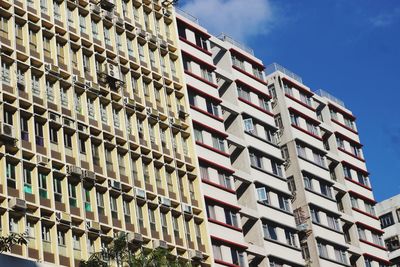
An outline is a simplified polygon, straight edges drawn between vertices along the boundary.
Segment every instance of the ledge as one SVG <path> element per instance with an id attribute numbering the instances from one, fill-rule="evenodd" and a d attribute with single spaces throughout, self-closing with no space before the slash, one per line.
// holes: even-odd
<path id="1" fill-rule="evenodd" d="M 365 224 L 361 222 L 357 221 L 358 222 L 354 222 L 358 225 L 362 226 L 362 227 L 371 231 L 374 232 L 381 234 L 384 234 L 385 232 L 383 230 L 375 228 L 371 226 Z"/>
<path id="2" fill-rule="evenodd" d="M 188 75 L 189 75 L 198 80 L 217 89 L 218 89 L 218 85 L 211 82 L 189 71 L 185 70 L 184 72 Z"/>
<path id="3" fill-rule="evenodd" d="M 331 107 L 337 111 L 338 111 L 343 114 L 350 118 L 353 121 L 357 120 L 356 119 L 356 117 L 348 112 L 342 109 L 342 108 L 331 102 L 330 103 L 329 101 L 328 106 Z"/>
<path id="4" fill-rule="evenodd" d="M 199 112 L 210 117 L 219 121 L 222 122 L 224 121 L 224 119 L 216 116 L 210 113 L 209 112 L 199 108 L 193 105 L 190 105 L 190 108 Z"/>
<path id="5" fill-rule="evenodd" d="M 352 178 L 346 177 L 345 178 L 346 180 L 358 185 L 370 191 L 372 191 L 372 188 L 369 187 L 362 184 L 357 181 L 353 180 Z"/>
<path id="6" fill-rule="evenodd" d="M 229 51 L 233 54 L 235 54 L 244 59 L 249 63 L 256 66 L 260 69 L 264 70 L 265 68 L 265 66 L 258 62 L 246 55 L 234 48 L 230 48 Z"/>
<path id="7" fill-rule="evenodd" d="M 327 167 L 319 165 L 320 164 L 315 163 L 315 162 L 308 159 L 299 155 L 298 156 L 299 158 L 318 167 L 327 171 L 329 171 L 329 169 Z"/>
<path id="8" fill-rule="evenodd" d="M 276 244 L 281 245 L 286 247 L 297 251 L 301 251 L 301 249 L 297 247 L 292 246 L 288 244 L 281 242 L 277 240 L 272 239 L 264 237 L 264 241 L 265 240 L 269 242 L 275 243 Z"/>
<path id="9" fill-rule="evenodd" d="M 240 97 L 238 97 L 239 100 L 249 105 L 266 114 L 270 116 L 274 117 L 274 114 L 256 105 L 251 102 L 244 99 Z"/>
<path id="10" fill-rule="evenodd" d="M 315 125 L 319 125 L 322 123 L 316 119 L 313 118 L 296 109 L 292 107 L 288 107 L 288 110 L 293 112 L 294 113 L 295 113 L 304 119 L 309 121 L 313 123 Z"/>
<path id="11" fill-rule="evenodd" d="M 212 56 L 212 53 L 209 51 L 201 47 L 194 43 L 193 43 L 186 39 L 180 36 L 179 35 L 179 40 L 187 44 L 204 53 L 210 56 Z"/>
<path id="12" fill-rule="evenodd" d="M 240 266 L 230 263 L 220 260 L 216 259 L 214 259 L 214 262 L 221 265 L 232 267 L 240 267 Z"/>
<path id="13" fill-rule="evenodd" d="M 209 98 L 213 101 L 217 103 L 221 103 L 222 101 L 221 99 L 204 92 L 205 91 L 203 91 L 192 86 L 188 84 L 187 85 L 187 89 L 193 91 L 194 91 L 203 96 Z"/>
<path id="14" fill-rule="evenodd" d="M 254 134 L 250 132 L 246 131 L 243 131 L 247 134 L 255 138 L 268 144 L 277 148 L 280 148 L 279 145 L 273 143 L 269 141 Z"/>
<path id="15" fill-rule="evenodd" d="M 206 32 L 199 29 L 186 22 L 177 16 L 176 19 L 180 22 L 186 25 L 187 27 L 188 28 L 195 32 L 196 32 L 202 35 L 207 38 L 207 39 L 211 37 L 211 35 Z"/>
<path id="16" fill-rule="evenodd" d="M 358 212 L 362 214 L 372 218 L 376 220 L 379 220 L 379 218 L 373 215 L 361 210 L 357 208 L 352 207 L 353 210 Z"/>
<path id="17" fill-rule="evenodd" d="M 356 145 L 361 148 L 362 146 L 363 148 L 363 145 L 357 141 L 354 140 L 343 134 L 339 132 L 336 131 L 334 132 L 336 136 L 338 136 L 347 141 L 350 143 L 352 143 Z"/>
<path id="18" fill-rule="evenodd" d="M 294 124 L 291 124 L 291 126 L 304 133 L 308 134 L 308 135 L 317 139 L 321 141 L 322 141 L 324 140 L 320 137 L 300 127 Z"/>
<path id="19" fill-rule="evenodd" d="M 286 93 L 285 92 L 285 96 L 297 103 L 311 110 L 312 111 L 316 111 L 316 109 L 299 100 L 292 96 Z"/>
<path id="20" fill-rule="evenodd" d="M 240 211 L 241 209 L 241 207 L 234 205 L 231 204 L 220 200 L 206 195 L 204 195 L 204 197 L 206 201 L 209 200 L 211 202 L 221 204 L 219 205 L 224 206 L 231 209 L 236 211 Z"/>
<path id="21" fill-rule="evenodd" d="M 210 150 L 217 153 L 221 155 L 229 158 L 230 156 L 231 155 L 220 150 L 216 149 L 213 147 L 205 144 L 198 141 L 195 141 L 196 145 L 198 145 Z"/>
<path id="22" fill-rule="evenodd" d="M 290 85 L 294 87 L 300 91 L 301 91 L 309 96 L 313 96 L 314 94 L 314 93 L 303 86 L 302 85 L 298 85 L 298 84 L 290 80 L 285 77 L 282 77 L 282 80 Z"/>
<path id="23" fill-rule="evenodd" d="M 273 173 L 267 171 L 263 169 L 256 166 L 251 165 L 251 168 L 253 168 L 266 174 L 270 175 L 283 181 L 287 182 L 286 178 L 284 177 L 279 176 Z"/>
<path id="24" fill-rule="evenodd" d="M 308 188 L 305 188 L 305 191 L 307 191 L 311 193 L 315 194 L 326 199 L 334 202 L 335 204 L 336 202 L 336 200 L 327 196 L 326 196 L 321 193 L 320 193 Z"/>
<path id="25" fill-rule="evenodd" d="M 267 86 L 268 85 L 267 82 L 264 81 L 255 76 L 254 75 L 247 72 L 233 65 L 232 64 L 232 68 L 236 70 L 253 79 L 262 84 Z"/>
<path id="26" fill-rule="evenodd" d="M 227 172 L 232 174 L 236 172 L 235 171 L 219 164 L 213 162 L 201 157 L 198 157 L 198 160 L 203 162 L 210 166 L 215 166 L 213 167 L 221 169 Z"/>
<path id="27" fill-rule="evenodd" d="M 375 261 L 376 261 L 389 265 L 393 264 L 389 261 L 376 256 L 372 255 L 368 253 L 363 253 L 363 256 L 371 259 Z"/>
<path id="28" fill-rule="evenodd" d="M 334 263 L 338 264 L 343 266 L 350 267 L 350 265 L 345 263 L 339 262 L 333 259 L 325 257 L 319 255 L 320 258 Z"/>
<path id="29" fill-rule="evenodd" d="M 215 71 L 216 67 L 217 66 L 211 65 L 213 64 L 208 63 L 201 59 L 189 53 L 182 50 L 182 54 L 184 57 L 188 57 L 192 59 L 194 61 L 200 65 L 205 66 L 210 70 Z"/>
<path id="30" fill-rule="evenodd" d="M 332 121 L 342 127 L 356 134 L 357 134 L 359 133 L 355 130 L 342 123 L 337 120 L 332 118 L 331 121 Z"/>
<path id="31" fill-rule="evenodd" d="M 350 152 L 340 147 L 338 147 L 338 150 L 355 158 L 356 159 L 361 160 L 359 161 L 365 162 L 365 159 L 362 158 L 357 156 Z"/>
<path id="32" fill-rule="evenodd" d="M 343 160 L 343 161 L 340 162 L 345 165 L 346 165 L 354 170 L 359 171 L 363 173 L 368 176 L 369 176 L 370 173 L 369 172 L 354 165 L 348 162 Z"/>
<path id="33" fill-rule="evenodd" d="M 208 221 L 228 228 L 239 232 L 242 232 L 242 229 L 231 225 L 217 220 L 210 218 L 208 218 Z"/>
<path id="34" fill-rule="evenodd" d="M 257 94 L 260 94 L 265 97 L 269 99 L 273 98 L 269 95 L 269 94 L 258 89 L 254 87 L 239 79 L 237 79 L 236 78 L 235 83 L 243 85 L 245 87 L 251 91 L 252 91 Z"/>
<path id="35" fill-rule="evenodd" d="M 220 189 L 228 192 L 234 194 L 236 193 L 236 191 L 225 187 L 217 183 L 211 181 L 207 179 L 202 178 L 201 180 L 205 183 L 218 188 Z"/>
<path id="36" fill-rule="evenodd" d="M 377 202 L 373 199 L 367 197 L 354 191 L 350 190 L 349 189 L 348 193 L 357 197 L 372 204 L 376 204 Z"/>
<path id="37" fill-rule="evenodd" d="M 373 243 L 366 240 L 360 238 L 359 241 L 361 242 L 377 248 L 382 250 L 387 251 L 387 248 L 384 247 Z"/>
<path id="38" fill-rule="evenodd" d="M 192 119 L 193 124 L 196 125 L 197 125 L 204 129 L 219 135 L 225 138 L 229 137 L 227 136 L 229 135 L 225 133 L 211 127 L 200 122 L 196 120 Z"/>
<path id="39" fill-rule="evenodd" d="M 216 241 L 220 243 L 222 243 L 235 247 L 239 248 L 243 250 L 247 249 L 248 247 L 244 245 L 234 242 L 221 238 L 217 237 L 213 235 L 210 235 L 211 239 Z M 233 265 L 231 266 L 235 266 L 237 265 Z"/>

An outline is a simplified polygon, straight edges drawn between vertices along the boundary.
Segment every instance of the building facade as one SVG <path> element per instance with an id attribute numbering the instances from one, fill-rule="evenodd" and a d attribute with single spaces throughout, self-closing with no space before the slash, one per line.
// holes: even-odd
<path id="1" fill-rule="evenodd" d="M 188 105 L 184 83 L 173 8 L 168 1 L 67 1 L 2 1 L 0 9 L 1 31 L 1 76 L 0 181 L 0 216 L 1 234 L 28 232 L 29 240 L 28 246 L 13 246 L 12 255 L 54 266 L 79 266 L 79 261 L 102 249 L 119 233 L 128 233 L 130 242 L 151 249 L 162 247 L 168 249 L 177 259 L 207 266 L 211 265 L 210 250 L 205 223 L 205 214 L 195 158 L 195 152 L 190 119 L 187 115 Z"/>
<path id="2" fill-rule="evenodd" d="M 377 214 L 380 220 L 382 229 L 385 231 L 383 236 L 385 244 L 389 252 L 389 259 L 392 265 L 396 267 L 400 266 L 400 244 L 399 240 L 400 230 L 400 194 L 390 198 L 382 201 L 377 204 Z"/>
<path id="3" fill-rule="evenodd" d="M 177 23 L 185 75 L 194 130 L 201 177 L 208 218 L 208 224 L 215 266 L 385 266 L 389 264 L 382 238 L 382 232 L 374 208 L 375 203 L 355 123 L 355 118 L 342 102 L 324 91 L 314 92 L 303 83 L 301 77 L 276 64 L 265 67 L 252 51 L 226 35 L 212 36 L 198 22 L 196 18 L 183 11 L 178 11 Z"/>

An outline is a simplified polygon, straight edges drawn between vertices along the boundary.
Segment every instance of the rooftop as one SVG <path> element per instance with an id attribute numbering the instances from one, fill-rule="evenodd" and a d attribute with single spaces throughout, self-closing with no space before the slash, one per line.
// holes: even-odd
<path id="1" fill-rule="evenodd" d="M 177 7 L 175 7 L 175 9 L 176 13 L 177 13 L 193 22 L 199 25 L 200 25 L 199 20 L 198 18 L 183 10 Z"/>
<path id="2" fill-rule="evenodd" d="M 321 89 L 318 90 L 314 92 L 316 93 L 316 94 L 322 97 L 324 97 L 330 100 L 343 107 L 345 107 L 345 105 L 343 101 L 327 92 Z"/>
<path id="3" fill-rule="evenodd" d="M 231 37 L 228 35 L 224 33 L 220 33 L 217 37 L 219 39 L 223 41 L 225 41 L 232 44 L 241 49 L 244 51 L 245 51 L 253 56 L 254 56 L 254 52 L 253 49 L 250 48 L 239 42 L 235 40 Z"/>
<path id="4" fill-rule="evenodd" d="M 279 71 L 290 77 L 299 82 L 302 83 L 302 78 L 298 75 L 282 66 L 277 63 L 273 63 L 265 67 L 265 72 L 267 75 L 271 74 L 276 71 Z"/>

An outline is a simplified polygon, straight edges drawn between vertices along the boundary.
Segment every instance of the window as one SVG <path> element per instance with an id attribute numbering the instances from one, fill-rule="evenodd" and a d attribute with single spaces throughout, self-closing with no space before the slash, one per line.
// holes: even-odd
<path id="1" fill-rule="evenodd" d="M 202 66 L 200 66 L 201 72 L 201 77 L 211 83 L 213 82 L 213 78 L 212 71 L 211 71 L 206 68 Z"/>
<path id="2" fill-rule="evenodd" d="M 278 196 L 278 200 L 280 209 L 284 210 L 288 212 L 290 212 L 290 210 L 289 199 L 285 197 L 281 196 Z"/>
<path id="3" fill-rule="evenodd" d="M 329 198 L 332 198 L 332 193 L 330 185 L 321 181 L 320 182 L 320 186 L 321 194 Z"/>
<path id="4" fill-rule="evenodd" d="M 234 248 L 231 248 L 231 252 L 232 262 L 233 264 L 238 266 L 243 267 L 245 266 L 245 261 L 243 252 L 241 252 Z"/>
<path id="5" fill-rule="evenodd" d="M 320 257 L 328 258 L 328 253 L 326 245 L 319 242 L 318 241 L 317 245 Z"/>
<path id="6" fill-rule="evenodd" d="M 293 96 L 293 89 L 286 84 L 284 84 L 284 88 L 285 94 L 292 96 Z"/>
<path id="7" fill-rule="evenodd" d="M 306 120 L 306 124 L 308 132 L 309 132 L 316 136 L 319 136 L 318 130 L 317 126 L 307 121 Z"/>
<path id="8" fill-rule="evenodd" d="M 253 119 L 251 118 L 246 118 L 248 119 L 243 119 L 244 125 L 244 129 L 247 133 L 248 132 L 256 134 L 256 130 L 253 123 Z"/>
<path id="9" fill-rule="evenodd" d="M 219 117 L 219 112 L 218 105 L 213 103 L 214 102 L 208 101 L 206 102 L 207 108 L 208 113 L 209 113 L 217 117 Z"/>
<path id="10" fill-rule="evenodd" d="M 138 224 L 139 225 L 140 229 L 144 228 L 144 222 L 143 211 L 143 207 L 138 205 L 137 203 L 136 205 L 136 212 L 137 216 Z"/>
<path id="11" fill-rule="evenodd" d="M 332 216 L 327 214 L 327 218 L 328 226 L 332 229 L 337 230 L 335 231 L 340 231 L 340 227 L 339 224 L 338 219 Z"/>
<path id="12" fill-rule="evenodd" d="M 23 26 L 18 24 L 15 24 L 15 28 L 16 40 L 17 45 L 23 46 L 24 45 L 23 42 Z"/>
<path id="13" fill-rule="evenodd" d="M 257 78 L 261 80 L 263 80 L 263 71 L 262 71 L 257 68 L 253 66 L 252 68 L 253 70 L 253 75 Z"/>
<path id="14" fill-rule="evenodd" d="M 343 169 L 344 175 L 346 178 L 350 178 L 350 179 L 352 178 L 351 169 L 348 167 L 344 165 L 343 164 Z"/>
<path id="15" fill-rule="evenodd" d="M 222 254 L 221 247 L 219 245 L 213 244 L 212 243 L 213 254 L 215 259 L 220 260 L 222 260 Z"/>
<path id="16" fill-rule="evenodd" d="M 76 185 L 71 183 L 72 182 L 68 182 L 68 189 L 69 199 L 69 203 L 71 207 L 77 207 L 77 198 Z"/>
<path id="17" fill-rule="evenodd" d="M 59 179 L 54 179 L 53 183 L 54 191 L 54 195 L 55 201 L 60 202 L 62 202 L 62 181 Z"/>
<path id="18" fill-rule="evenodd" d="M 282 166 L 277 162 L 271 159 L 271 166 L 273 174 L 274 174 L 280 177 L 284 177 L 283 176 Z"/>
<path id="19" fill-rule="evenodd" d="M 224 139 L 221 138 L 217 136 L 213 135 L 212 134 L 212 138 L 213 146 L 214 148 L 220 151 L 225 152 L 225 150 Z"/>
<path id="20" fill-rule="evenodd" d="M 225 214 L 225 219 L 226 223 L 230 225 L 235 227 L 239 227 L 237 214 L 234 212 L 230 210 L 224 210 Z"/>
<path id="21" fill-rule="evenodd" d="M 80 240 L 80 236 L 76 235 L 78 234 L 73 233 L 72 235 L 73 243 L 73 249 L 76 250 L 81 250 Z"/>
<path id="22" fill-rule="evenodd" d="M 389 226 L 394 224 L 395 223 L 394 220 L 393 215 L 390 211 L 390 213 L 385 214 L 380 217 L 380 221 L 382 228 L 385 228 Z"/>
<path id="23" fill-rule="evenodd" d="M 58 142 L 58 136 L 57 129 L 53 127 L 51 127 L 49 128 L 50 136 L 50 141 L 55 144 L 59 143 Z"/>
<path id="24" fill-rule="evenodd" d="M 312 181 L 313 180 L 309 177 L 307 176 L 303 176 L 305 177 L 303 178 L 305 187 L 307 189 L 313 190 Z"/>
<path id="25" fill-rule="evenodd" d="M 84 193 L 83 195 L 83 199 L 85 207 L 85 211 L 90 211 L 88 212 L 92 211 L 90 199 L 91 199 L 91 196 L 90 189 L 83 188 Z"/>
<path id="26" fill-rule="evenodd" d="M 203 138 L 202 131 L 199 129 L 195 128 L 194 131 L 195 141 L 198 142 L 203 143 Z"/>
<path id="27" fill-rule="evenodd" d="M 300 100 L 304 103 L 309 106 L 312 106 L 311 97 L 310 97 L 302 92 L 299 92 L 300 96 Z"/>
<path id="28" fill-rule="evenodd" d="M 334 248 L 335 256 L 336 260 L 341 263 L 346 264 L 347 264 L 347 260 L 346 251 L 338 248 Z"/>
<path id="29" fill-rule="evenodd" d="M 103 193 L 97 191 L 96 194 L 97 205 L 98 209 L 98 213 L 102 215 L 106 214 L 105 213 L 104 204 L 104 197 Z"/>
<path id="30" fill-rule="evenodd" d="M 358 182 L 365 186 L 369 187 L 370 185 L 369 180 L 367 176 L 361 172 L 357 171 Z"/>
<path id="31" fill-rule="evenodd" d="M 297 143 L 296 145 L 298 156 L 306 159 L 307 157 L 306 153 L 306 149 L 304 145 L 300 144 Z"/>
<path id="32" fill-rule="evenodd" d="M 286 229 L 285 228 L 285 233 L 286 243 L 291 246 L 296 247 L 297 247 L 296 237 L 294 232 L 290 230 Z"/>
<path id="33" fill-rule="evenodd" d="M 264 225 L 263 223 L 264 238 L 275 240 L 277 240 L 277 238 L 276 227 L 274 226 L 270 223 L 265 223 Z"/>
<path id="34" fill-rule="evenodd" d="M 148 211 L 149 217 L 150 227 L 152 231 L 156 231 L 156 223 L 155 214 L 154 210 L 153 210 L 149 208 Z"/>
<path id="35" fill-rule="evenodd" d="M 139 57 L 140 61 L 145 62 L 146 62 L 145 54 L 144 50 L 144 46 L 143 45 L 139 43 L 138 46 Z"/>
<path id="36" fill-rule="evenodd" d="M 110 196 L 110 206 L 112 218 L 117 219 L 118 219 L 118 213 L 117 198 L 113 196 Z"/>
<path id="37" fill-rule="evenodd" d="M 375 208 L 374 205 L 369 203 L 365 202 L 364 205 L 367 213 L 372 214 L 370 215 L 376 216 Z"/>
<path id="38" fill-rule="evenodd" d="M 110 46 L 112 45 L 111 40 L 110 33 L 110 29 L 106 27 L 104 27 L 103 30 L 104 34 L 104 38 L 106 45 L 110 45 Z"/>
<path id="39" fill-rule="evenodd" d="M 64 142 L 65 148 L 72 149 L 72 135 L 69 133 L 68 132 L 64 132 Z"/>
<path id="40" fill-rule="evenodd" d="M 371 232 L 373 243 L 377 245 L 382 247 L 384 246 L 383 241 L 381 236 L 373 232 Z"/>
<path id="41" fill-rule="evenodd" d="M 61 9 L 60 4 L 57 2 L 53 2 L 53 10 L 55 19 L 59 20 L 59 22 L 62 18 L 61 17 L 61 11 L 60 11 Z"/>
<path id="42" fill-rule="evenodd" d="M 7 159 L 6 166 L 6 170 L 7 186 L 12 188 L 16 188 L 16 180 L 15 165 L 13 165 L 10 161 L 9 163 Z"/>
<path id="43" fill-rule="evenodd" d="M 259 97 L 259 105 L 261 109 L 268 111 L 270 111 L 270 110 L 269 106 L 268 101 L 267 99 L 263 97 Z"/>
<path id="44" fill-rule="evenodd" d="M 261 168 L 262 170 L 263 166 L 262 161 L 262 157 L 258 155 L 257 156 L 254 152 L 250 152 L 250 158 L 251 166 L 259 168 Z"/>
<path id="45" fill-rule="evenodd" d="M 28 120 L 28 118 L 26 118 L 22 116 L 21 116 L 20 120 L 21 128 L 21 139 L 25 141 L 29 141 Z"/>
<path id="46" fill-rule="evenodd" d="M 51 242 L 51 238 L 49 237 L 51 237 L 50 232 L 50 226 L 44 225 L 42 225 L 42 240 L 46 242 Z"/>
<path id="47" fill-rule="evenodd" d="M 216 219 L 216 217 L 214 205 L 213 205 L 206 203 L 206 205 L 207 217 L 212 219 Z"/>
<path id="48" fill-rule="evenodd" d="M 198 34 L 196 34 L 195 37 L 196 41 L 196 45 L 200 47 L 205 50 L 208 50 L 207 43 L 207 39 L 202 36 Z"/>
<path id="49" fill-rule="evenodd" d="M 359 208 L 358 202 L 357 198 L 356 198 L 352 196 L 350 196 L 351 204 L 353 208 Z"/>
<path id="50" fill-rule="evenodd" d="M 291 113 L 290 116 L 291 122 L 293 125 L 300 126 L 299 120 L 299 116 L 296 114 Z"/>
<path id="51" fill-rule="evenodd" d="M 37 32 L 36 32 L 31 29 L 29 29 L 29 41 L 30 49 L 36 52 L 37 50 Z"/>
<path id="52" fill-rule="evenodd" d="M 243 99 L 247 101 L 250 101 L 250 92 L 241 86 L 239 85 L 237 85 L 238 97 Z"/>
<path id="53" fill-rule="evenodd" d="M 244 70 L 244 62 L 243 60 L 239 58 L 234 55 L 231 56 L 231 57 L 233 65 L 243 70 Z"/>
<path id="54" fill-rule="evenodd" d="M 314 151 L 313 150 L 313 154 L 314 162 L 318 165 L 322 167 L 325 167 L 325 162 L 324 157 L 323 155 L 318 153 Z"/>
<path id="55" fill-rule="evenodd" d="M 43 173 L 39 172 L 38 175 L 39 193 L 40 197 L 43 198 L 47 198 L 47 175 Z"/>
<path id="56" fill-rule="evenodd" d="M 359 238 L 362 240 L 366 240 L 366 234 L 364 229 L 358 226 L 357 229 Z"/>
<path id="57" fill-rule="evenodd" d="M 27 193 L 32 194 L 32 176 L 31 172 L 32 172 L 28 167 L 24 166 L 23 167 L 23 172 L 24 188 L 24 192 Z"/>
<path id="58" fill-rule="evenodd" d="M 0 35 L 2 38 L 9 39 L 8 36 L 8 19 L 2 16 L 0 16 Z"/>
<path id="59" fill-rule="evenodd" d="M 220 185 L 222 185 L 224 187 L 232 190 L 233 188 L 232 189 L 232 184 L 230 175 L 226 174 L 227 173 L 218 172 L 218 176 Z"/>
<path id="60" fill-rule="evenodd" d="M 316 209 L 312 207 L 310 207 L 311 218 L 313 222 L 318 223 L 320 223 L 319 211 Z"/>

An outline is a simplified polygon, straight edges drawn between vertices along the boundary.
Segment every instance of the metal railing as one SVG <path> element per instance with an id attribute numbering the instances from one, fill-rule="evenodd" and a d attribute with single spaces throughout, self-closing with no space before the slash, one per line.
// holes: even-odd
<path id="1" fill-rule="evenodd" d="M 250 48 L 239 42 L 235 40 L 231 37 L 224 33 L 222 33 L 218 35 L 217 38 L 223 41 L 229 42 L 230 43 L 245 51 L 254 56 L 254 52 L 253 49 Z"/>
<path id="2" fill-rule="evenodd" d="M 345 107 L 345 105 L 343 101 L 336 97 L 321 89 L 318 90 L 314 92 L 316 93 L 316 94 L 322 97 L 324 97 L 336 103 L 337 104 L 338 104 L 343 107 Z"/>
<path id="3" fill-rule="evenodd" d="M 199 19 L 185 11 L 177 7 L 175 7 L 175 9 L 176 13 L 177 13 L 190 20 L 194 22 L 199 25 L 200 25 L 199 23 Z"/>
<path id="4" fill-rule="evenodd" d="M 277 63 L 273 63 L 265 67 L 265 72 L 267 75 L 271 74 L 276 71 L 279 71 L 292 78 L 301 83 L 303 83 L 302 80 L 302 78 L 298 75 L 289 70 L 282 66 Z"/>

